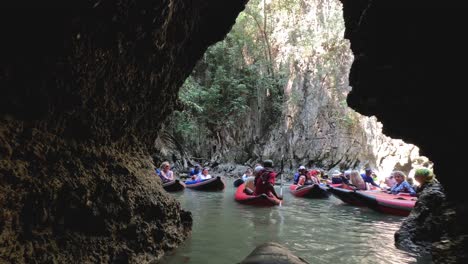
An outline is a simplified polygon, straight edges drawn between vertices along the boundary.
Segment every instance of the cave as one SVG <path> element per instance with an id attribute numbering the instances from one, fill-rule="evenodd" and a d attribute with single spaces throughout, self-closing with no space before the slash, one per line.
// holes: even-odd
<path id="1" fill-rule="evenodd" d="M 95 1 L 69 5 L 58 1 L 48 4 L 23 2 L 0 9 L 0 27 L 3 37 L 0 43 L 0 188 L 0 261 L 29 263 L 38 262 L 120 262 L 145 263 L 160 259 L 164 253 L 177 247 L 191 233 L 192 217 L 162 190 L 161 184 L 155 180 L 150 148 L 164 119 L 177 107 L 178 90 L 208 46 L 222 39 L 227 34 L 246 4 L 247 0 L 223 1 Z M 463 170 L 460 152 L 466 145 L 463 136 L 463 78 L 468 55 L 460 36 L 464 28 L 464 8 L 444 8 L 432 2 L 404 3 L 379 0 L 342 0 L 346 30 L 344 38 L 349 39 L 355 57 L 349 79 L 352 90 L 348 97 L 348 104 L 359 113 L 376 117 L 383 123 L 385 134 L 415 144 L 435 163 L 435 173 L 445 189 L 447 199 L 435 210 L 428 212 L 442 229 L 429 239 L 434 261 L 438 263 L 466 263 L 468 249 L 466 196 L 456 188 Z"/>

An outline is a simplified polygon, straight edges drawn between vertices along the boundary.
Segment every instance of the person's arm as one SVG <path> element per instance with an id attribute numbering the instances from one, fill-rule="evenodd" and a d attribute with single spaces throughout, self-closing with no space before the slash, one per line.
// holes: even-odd
<path id="1" fill-rule="evenodd" d="M 405 181 L 404 184 L 405 182 L 405 187 L 408 192 L 408 194 L 409 192 L 411 196 L 416 196 L 416 192 L 415 191 L 409 183 Z"/>
<path id="2" fill-rule="evenodd" d="M 173 171 L 168 171 L 167 178 L 172 181 L 173 179 L 174 181 L 173 172 Z"/>
<path id="3" fill-rule="evenodd" d="M 160 173 L 160 177 L 164 180 L 169 180 L 165 172 L 161 170 Z"/>
<path id="4" fill-rule="evenodd" d="M 368 178 L 370 184 L 372 184 L 374 186 L 381 188 L 378 184 L 376 184 L 371 176 L 366 177 Z"/>
<path id="5" fill-rule="evenodd" d="M 283 198 L 283 197 L 278 195 L 275 190 L 274 185 L 275 184 L 271 184 L 269 181 L 268 185 L 268 189 L 269 187 L 270 191 L 277 199 L 282 200 Z"/>

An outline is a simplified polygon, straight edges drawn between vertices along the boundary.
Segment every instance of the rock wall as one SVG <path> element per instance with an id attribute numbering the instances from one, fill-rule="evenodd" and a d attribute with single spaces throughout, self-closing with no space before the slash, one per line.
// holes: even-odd
<path id="1" fill-rule="evenodd" d="M 14 263 L 76 262 L 85 263 L 146 263 L 159 259 L 165 251 L 173 249 L 190 234 L 192 221 L 190 213 L 183 211 L 175 200 L 163 191 L 159 180 L 154 174 L 154 167 L 148 154 L 158 133 L 158 128 L 175 106 L 178 89 L 208 46 L 224 37 L 247 1 L 142 1 L 122 0 L 118 1 L 86 1 L 79 4 L 56 2 L 50 5 L 34 2 L 2 7 L 0 14 L 0 31 L 3 37 L 0 46 L 0 210 L 0 262 Z"/>
<path id="2" fill-rule="evenodd" d="M 357 113 L 345 104 L 346 96 L 349 91 L 346 79 L 334 86 L 322 85 L 317 85 L 314 68 L 316 64 L 305 60 L 297 64 L 295 70 L 290 79 L 290 85 L 285 93 L 288 99 L 284 105 L 286 120 L 279 119 L 276 127 L 267 138 L 266 143 L 257 148 L 257 152 L 264 156 L 279 161 L 284 153 L 285 158 L 290 161 L 291 169 L 296 170 L 299 165 L 314 165 L 327 168 L 338 167 L 342 169 L 359 168 L 366 166 L 371 166 L 381 178 L 388 176 L 392 170 L 398 169 L 410 174 L 415 168 L 423 166 L 430 167 L 432 163 L 419 154 L 419 148 L 400 139 L 393 139 L 382 133 L 382 124 L 374 117 L 368 117 Z M 345 61 L 339 76 L 348 76 L 349 72 L 345 66 L 351 66 Z M 349 56 L 349 54 L 337 54 L 343 56 Z M 291 97 L 300 98 L 292 101 Z"/>
<path id="3" fill-rule="evenodd" d="M 435 173 L 446 191 L 447 200 L 443 202 L 443 210 L 437 213 L 438 217 L 443 219 L 442 229 L 437 238 L 432 238 L 429 242 L 436 263 L 468 263 L 467 255 L 460 253 L 468 251 L 468 229 L 465 223 L 468 221 L 467 196 L 460 192 L 460 164 L 464 164 L 463 157 L 455 153 L 466 148 L 466 139 L 459 124 L 464 118 L 464 97 L 460 88 L 465 84 L 466 62 L 468 58 L 467 48 L 457 38 L 464 29 L 463 22 L 466 9 L 456 6 L 442 7 L 434 1 L 404 3 L 403 7 L 400 2 L 377 1 L 354 1 L 342 0 L 346 28 L 345 37 L 351 41 L 351 47 L 355 56 L 350 75 L 350 83 L 353 88 L 347 99 L 350 106 L 363 115 L 375 115 L 384 125 L 384 133 L 395 138 L 401 138 L 420 147 L 423 154 L 434 162 Z M 431 208 L 430 204 L 419 201 L 413 213 L 420 213 L 430 217 L 431 210 L 420 210 L 420 207 Z M 414 242 L 418 240 L 417 232 L 403 230 L 410 240 Z M 414 222 L 409 225 L 418 227 L 421 222 Z M 419 217 L 412 216 L 407 221 L 413 221 Z M 439 221 L 433 217 L 432 222 Z"/>

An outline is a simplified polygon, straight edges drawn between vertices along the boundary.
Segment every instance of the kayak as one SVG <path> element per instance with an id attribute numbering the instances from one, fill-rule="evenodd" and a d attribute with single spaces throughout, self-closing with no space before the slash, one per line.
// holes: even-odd
<path id="1" fill-rule="evenodd" d="M 185 181 L 185 187 L 191 189 L 195 190 L 212 191 L 220 191 L 224 189 L 225 188 L 225 184 L 221 177 L 217 176 L 217 177 L 209 179 L 198 181 L 197 180 Z"/>
<path id="2" fill-rule="evenodd" d="M 234 197 L 237 202 L 244 204 L 252 205 L 265 206 L 272 206 L 279 205 L 281 201 L 275 197 L 269 197 L 269 196 L 265 194 L 259 195 L 249 195 L 245 193 L 244 194 L 245 185 L 244 183 L 237 187 L 237 189 Z"/>
<path id="3" fill-rule="evenodd" d="M 170 181 L 163 184 L 163 188 L 167 191 L 170 192 L 174 192 L 181 191 L 185 189 L 185 184 L 177 179 L 176 180 Z"/>
<path id="4" fill-rule="evenodd" d="M 313 184 L 311 185 L 291 185 L 290 187 L 290 191 L 293 195 L 297 197 L 314 198 L 328 198 L 331 194 L 328 192 L 326 187 L 319 184 Z"/>
<path id="5" fill-rule="evenodd" d="M 269 264 L 273 263 L 280 264 L 306 264 L 310 263 L 299 257 L 293 254 L 289 249 L 282 245 L 274 242 L 267 242 L 258 246 L 243 260 L 238 264 Z"/>
<path id="6" fill-rule="evenodd" d="M 364 204 L 368 207 L 377 211 L 383 213 L 402 216 L 408 216 L 415 205 L 417 198 L 405 193 L 396 194 L 389 194 L 384 192 L 378 191 L 356 191 L 356 198 L 360 200 Z"/>
<path id="7" fill-rule="evenodd" d="M 353 189 L 346 185 L 338 184 L 332 184 L 334 185 L 329 185 L 328 191 L 336 197 L 345 203 L 356 206 L 365 206 L 365 204 L 357 198 L 356 193 Z"/>
<path id="8" fill-rule="evenodd" d="M 238 187 L 245 182 L 244 181 L 242 178 L 238 178 L 240 179 L 236 179 L 233 183 L 234 187 Z"/>

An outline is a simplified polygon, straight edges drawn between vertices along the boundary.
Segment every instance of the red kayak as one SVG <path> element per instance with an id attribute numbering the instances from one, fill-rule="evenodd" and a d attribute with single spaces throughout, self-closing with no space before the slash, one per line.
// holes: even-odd
<path id="1" fill-rule="evenodd" d="M 195 180 L 191 181 L 186 181 L 185 184 L 186 188 L 197 190 L 210 191 L 220 191 L 224 189 L 225 188 L 225 184 L 221 177 L 217 176 L 217 177 L 209 179 L 198 181 Z"/>
<path id="2" fill-rule="evenodd" d="M 417 198 L 413 197 L 408 194 L 401 193 L 396 195 L 383 192 L 379 191 L 356 191 L 356 198 L 360 200 L 364 204 L 370 208 L 383 213 L 402 216 L 408 216 L 415 205 Z"/>
<path id="3" fill-rule="evenodd" d="M 176 180 L 170 181 L 163 184 L 163 188 L 167 191 L 170 192 L 174 192 L 181 191 L 185 189 L 185 184 L 177 179 Z"/>
<path id="4" fill-rule="evenodd" d="M 292 185 L 290 186 L 290 190 L 293 195 L 297 197 L 314 198 L 327 198 L 331 195 L 330 194 L 325 187 L 318 184 L 314 184 L 310 185 Z"/>
<path id="5" fill-rule="evenodd" d="M 259 195 L 249 195 L 245 193 L 244 194 L 245 184 L 241 184 L 237 189 L 234 197 L 236 201 L 240 203 L 249 205 L 266 206 L 272 206 L 279 205 L 281 201 L 275 197 L 274 196 L 270 197 L 265 194 Z"/>

